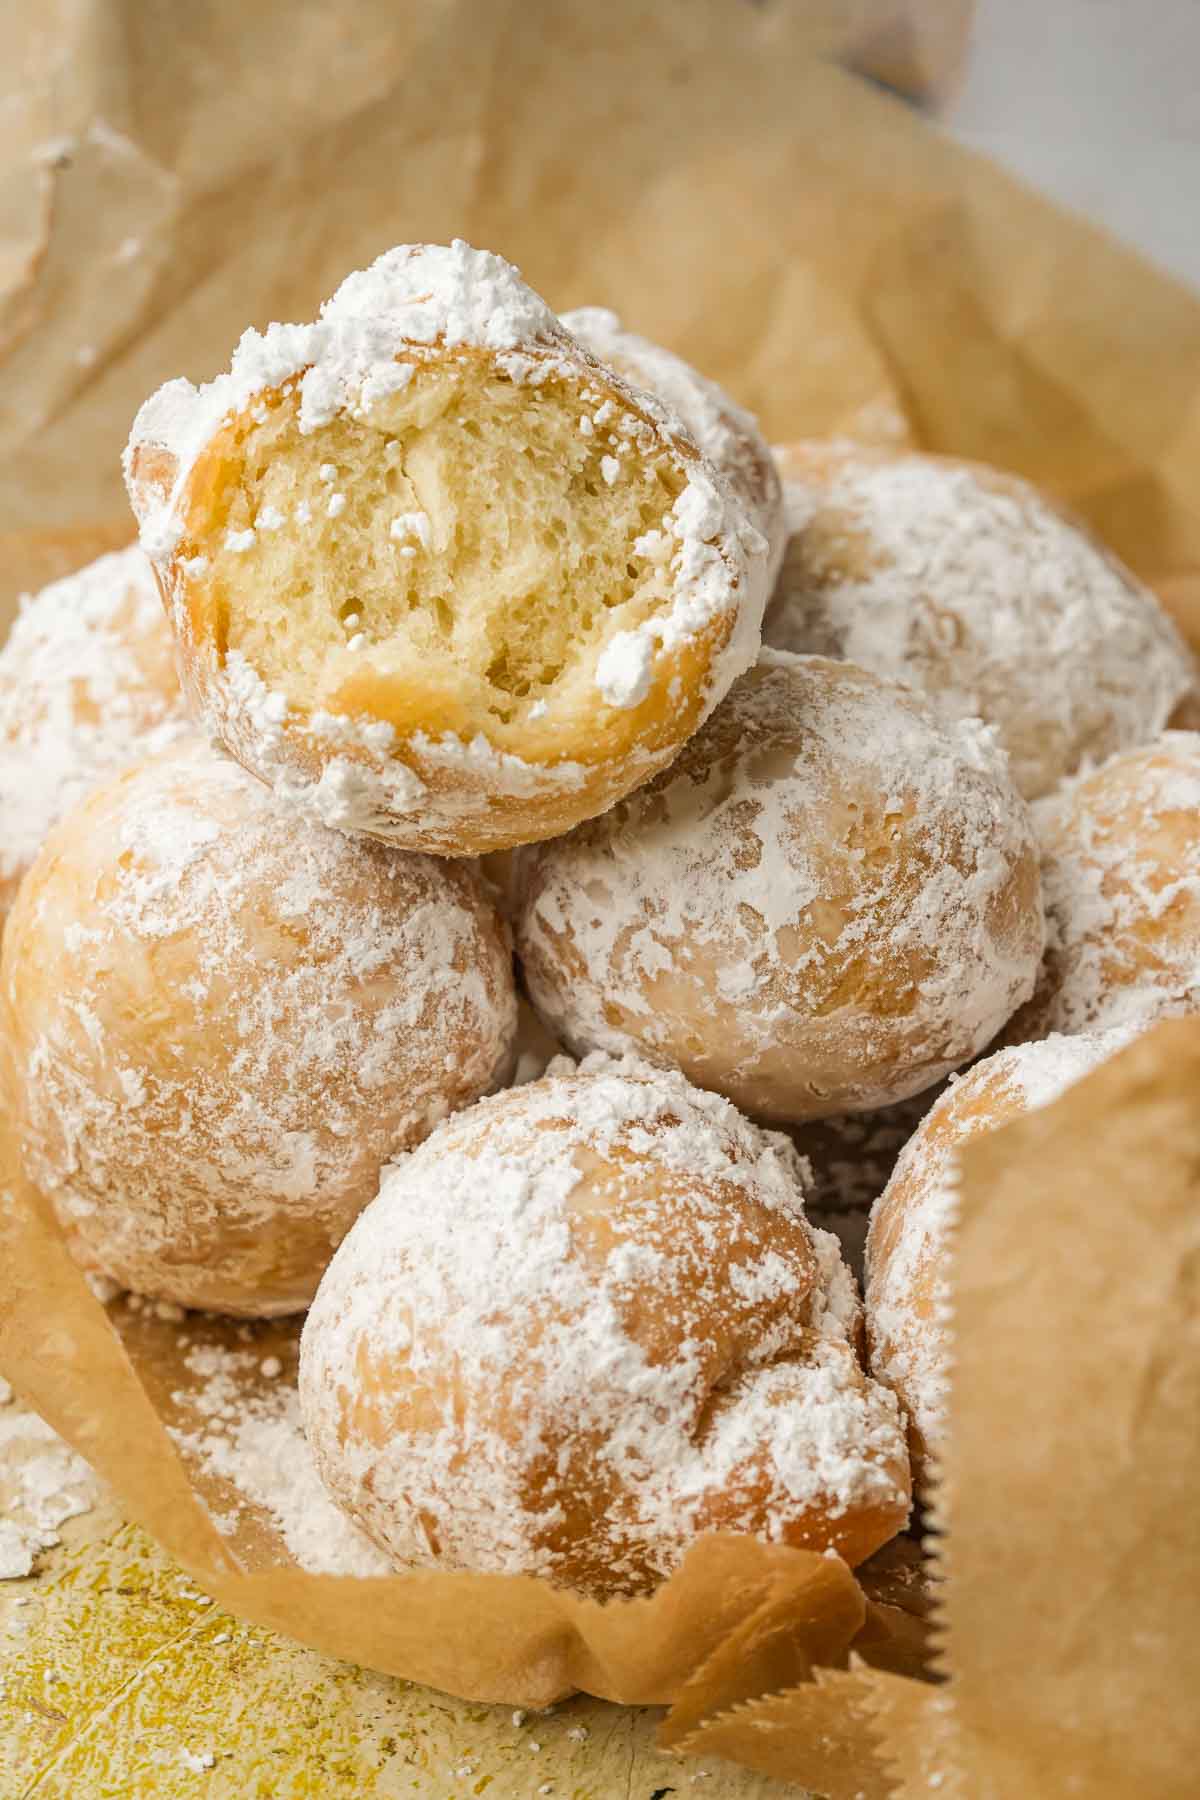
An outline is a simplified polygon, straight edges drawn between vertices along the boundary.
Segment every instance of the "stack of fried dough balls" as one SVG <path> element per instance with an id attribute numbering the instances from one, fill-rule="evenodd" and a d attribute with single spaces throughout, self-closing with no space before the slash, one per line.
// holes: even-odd
<path id="1" fill-rule="evenodd" d="M 303 1310 L 300 1414 L 328 1493 L 397 1564 L 538 1576 L 600 1599 L 646 1592 L 677 1568 L 702 1532 L 725 1529 L 861 1561 L 905 1526 L 911 1498 L 909 1441 L 920 1457 L 935 1439 L 937 1360 L 927 1226 L 895 1224 L 918 1152 L 906 1150 L 871 1238 L 872 1374 L 863 1311 L 836 1241 L 807 1216 L 813 1176 L 788 1135 L 854 1117 L 916 1120 L 926 1099 L 1067 980 L 1059 886 L 1048 961 L 1039 843 L 1026 799 L 1184 719 L 1196 688 L 1191 656 L 1152 598 L 1028 488 L 984 470 L 810 448 L 775 464 L 752 419 L 702 376 L 597 308 L 558 318 L 501 258 L 458 244 L 401 246 L 346 280 L 313 323 L 246 332 L 227 371 L 203 387 L 170 381 L 138 413 L 124 467 L 197 733 L 159 746 L 149 720 L 131 753 L 88 772 L 81 804 L 50 809 L 6 928 L 0 974 L 27 1163 L 83 1265 L 154 1298 L 251 1318 Z M 540 1075 L 518 1051 L 514 940 L 527 999 L 562 1054 Z M 476 859 L 509 851 L 503 904 Z M 1028 1054 L 1081 1068 L 1092 1039 Z M 937 1136 L 969 1075 L 917 1127 Z"/>

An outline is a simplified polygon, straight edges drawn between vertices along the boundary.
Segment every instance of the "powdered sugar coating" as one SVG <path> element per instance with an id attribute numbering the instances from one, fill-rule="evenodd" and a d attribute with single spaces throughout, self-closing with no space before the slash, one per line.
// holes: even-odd
<path id="1" fill-rule="evenodd" d="M 236 1491 L 237 1505 L 213 1520 L 223 1532 L 236 1533 L 246 1514 L 258 1521 L 269 1521 L 291 1560 L 308 1572 L 363 1577 L 391 1573 L 391 1563 L 333 1504 L 318 1475 L 302 1428 L 295 1379 L 276 1378 L 263 1385 L 259 1352 L 206 1343 L 192 1346 L 183 1360 L 194 1385 L 172 1396 L 182 1424 L 167 1429 L 184 1456 L 207 1476 L 228 1484 Z"/>
<path id="2" fill-rule="evenodd" d="M 572 1049 L 643 1053 L 728 1096 L 754 1116 L 789 1121 L 877 1108 L 920 1092 L 984 1047 L 1033 987 L 1043 939 L 1035 850 L 1028 816 L 985 729 L 969 721 L 946 726 L 910 691 L 846 664 L 766 652 L 670 770 L 598 820 L 521 854 L 516 936 L 530 997 L 553 1031 Z"/>
<path id="3" fill-rule="evenodd" d="M 748 1529 L 776 1541 L 839 1545 L 857 1559 L 899 1528 L 907 1512 L 906 1478 L 895 1412 L 861 1375 L 853 1346 L 859 1307 L 833 1240 L 806 1225 L 795 1157 L 785 1140 L 758 1132 L 715 1096 L 698 1094 L 681 1077 L 599 1059 L 497 1096 L 448 1123 L 386 1173 L 380 1195 L 346 1240 L 324 1279 L 302 1335 L 300 1393 L 306 1430 L 330 1493 L 399 1562 L 539 1575 L 600 1595 L 645 1589 L 676 1566 L 699 1531 Z"/>
<path id="4" fill-rule="evenodd" d="M 346 278 L 312 324 L 271 323 L 263 333 L 248 327 L 235 349 L 229 371 L 198 387 L 183 377 L 168 382 L 145 402 L 136 415 L 124 459 L 127 480 L 134 481 L 133 454 L 140 445 L 167 451 L 176 461 L 175 492 L 165 509 L 146 496 L 147 516 L 134 493 L 147 553 L 161 561 L 169 538 L 183 528 L 174 506 L 197 457 L 228 416 L 245 408 L 257 395 L 300 376 L 301 430 L 310 434 L 341 411 L 364 417 L 373 404 L 411 379 L 410 366 L 396 363 L 397 353 L 410 347 L 469 346 L 502 354 L 570 344 L 554 314 L 503 258 L 456 240 L 450 245 L 398 245 Z M 510 369 L 518 377 L 522 366 L 514 360 Z"/>
<path id="5" fill-rule="evenodd" d="M 765 641 L 782 649 L 836 656 L 913 684 L 947 721 L 977 715 L 996 726 L 1020 790 L 1030 799 L 1049 792 L 1062 778 L 1127 746 L 1145 742 L 1170 722 L 1180 705 L 1196 705 L 1198 669 L 1183 639 L 1153 595 L 1091 537 L 1016 475 L 912 452 L 896 456 L 852 446 L 799 445 L 779 451 L 791 538 L 764 630 Z"/>
<path id="6" fill-rule="evenodd" d="M 435 739 L 418 732 L 410 741 L 425 774 L 393 754 L 397 734 L 388 723 L 320 712 L 306 715 L 293 711 L 283 693 L 270 690 L 239 651 L 227 652 L 221 679 L 195 691 L 196 706 L 211 736 L 267 784 L 283 803 L 327 828 L 390 839 L 407 828 L 435 837 L 435 850 L 452 855 L 456 828 L 478 815 L 480 787 L 495 797 L 535 799 L 574 794 L 585 785 L 589 771 L 580 764 L 568 761 L 537 767 L 490 744 L 481 733 L 469 742 L 450 736 Z M 297 758 L 297 738 L 303 742 L 307 755 Z"/>
<path id="7" fill-rule="evenodd" d="M 333 1248 L 376 1189 L 381 1165 L 507 1073 L 517 1017 L 508 938 L 474 873 L 307 826 L 236 765 L 193 741 L 104 787 L 51 835 L 8 922 L 0 977 L 9 1011 L 29 1163 L 86 1260 L 137 1292 L 213 1310 L 265 1315 L 296 1310 L 309 1299 Z"/>
<path id="8" fill-rule="evenodd" d="M 702 375 L 682 358 L 625 327 L 616 313 L 601 307 L 583 307 L 562 314 L 560 323 L 605 363 L 658 398 L 682 422 L 707 460 L 723 475 L 752 522 L 769 542 L 768 582 L 775 581 L 788 536 L 781 483 L 775 461 L 753 415 L 738 406 L 719 385 Z"/>
<path id="9" fill-rule="evenodd" d="M 1041 846 L 1048 929 L 1046 961 L 1035 997 L 1012 1023 L 1012 1034 L 1029 1037 L 1096 1030 L 1200 1010 L 1200 734 L 1170 731 L 1143 748 L 1124 752 L 1036 805 L 1033 818 Z"/>
<path id="10" fill-rule="evenodd" d="M 174 666 L 172 638 L 150 565 L 140 548 L 134 547 L 101 557 L 83 569 L 21 599 L 17 618 L 0 653 L 0 921 L 50 827 L 101 781 L 138 758 L 162 750 L 190 729 Z"/>
<path id="11" fill-rule="evenodd" d="M 890 1181 L 872 1214 L 866 1249 L 866 1316 L 871 1369 L 898 1395 L 909 1419 L 914 1474 L 919 1483 L 926 1459 L 944 1446 L 951 1373 L 951 1293 L 949 1261 L 956 1203 L 959 1152 L 963 1142 L 1027 1112 L 1050 1105 L 1068 1089 L 1131 1041 L 1137 1030 L 1123 1027 L 1076 1037 L 1057 1036 L 1001 1049 L 952 1082 L 902 1152 Z"/>

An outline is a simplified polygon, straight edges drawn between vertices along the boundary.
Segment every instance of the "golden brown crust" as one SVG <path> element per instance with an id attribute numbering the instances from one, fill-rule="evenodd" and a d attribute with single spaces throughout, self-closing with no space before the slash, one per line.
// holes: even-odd
<path id="1" fill-rule="evenodd" d="M 148 561 L 134 544 L 77 566 L 77 557 L 112 533 L 82 531 L 68 534 L 38 534 L 34 553 L 27 542 L 23 568 L 56 571 L 56 578 L 24 598 L 21 612 L 0 652 L 0 924 L 13 902 L 20 883 L 50 828 L 97 784 L 123 767 L 183 736 L 190 729 L 175 666 L 173 639 L 163 613 Z"/>
<path id="2" fill-rule="evenodd" d="M 297 821 L 262 786 L 194 740 L 104 786 L 53 831 L 25 883 L 6 930 L 0 980 L 13 1049 L 28 1166 L 94 1264 L 125 1286 L 179 1304 L 257 1317 L 305 1306 L 336 1243 L 376 1190 L 382 1164 L 507 1074 L 517 1019 L 509 939 L 472 870 L 392 851 Z"/>
<path id="3" fill-rule="evenodd" d="M 861 1561 L 904 1524 L 910 1492 L 898 1416 L 860 1367 L 852 1340 L 859 1310 L 831 1239 L 811 1233 L 782 1141 L 765 1139 L 723 1103 L 670 1076 L 601 1060 L 572 1076 L 555 1076 L 499 1096 L 452 1121 L 394 1169 L 324 1281 L 305 1330 L 301 1363 L 301 1404 L 320 1469 L 333 1495 L 397 1562 L 535 1573 L 598 1598 L 649 1589 L 676 1565 L 697 1533 L 732 1529 Z"/>
<path id="4" fill-rule="evenodd" d="M 1060 504 L 1013 474 L 966 460 L 909 452 L 895 453 L 842 442 L 793 444 L 777 450 L 792 531 L 764 628 L 765 641 L 782 649 L 843 657 L 911 683 L 948 719 L 977 714 L 997 730 L 1018 787 L 1030 800 L 1051 791 L 1064 777 L 1127 746 L 1146 741 L 1179 715 L 1190 716 L 1200 689 L 1194 658 L 1156 598 Z"/>
<path id="5" fill-rule="evenodd" d="M 843 662 L 765 654 L 668 771 L 605 816 L 522 856 L 517 943 L 531 997 L 557 1035 L 574 1049 L 642 1053 L 727 1096 L 753 1116 L 789 1122 L 881 1107 L 927 1088 L 985 1046 L 1033 984 L 1043 939 L 1037 861 L 1029 820 L 986 739 L 964 726 L 944 729 L 911 692 Z"/>
<path id="6" fill-rule="evenodd" d="M 1049 930 L 1047 950 L 1035 993 L 1005 1029 L 1005 1041 L 1015 1043 L 1057 1032 L 1073 1034 L 1200 1010 L 1200 828 L 1200 735 L 1171 730 L 1140 749 L 1123 752 L 1040 803 L 1034 815 L 1040 841 Z"/>

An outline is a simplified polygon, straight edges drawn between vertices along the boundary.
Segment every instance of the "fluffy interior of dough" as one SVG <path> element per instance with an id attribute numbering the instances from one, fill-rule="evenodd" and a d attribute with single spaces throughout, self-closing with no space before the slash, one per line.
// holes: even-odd
<path id="1" fill-rule="evenodd" d="M 605 642 L 670 604 L 669 540 L 657 536 L 685 482 L 678 460 L 665 446 L 639 451 L 615 428 L 637 416 L 610 391 L 554 376 L 537 385 L 516 383 L 484 359 L 416 365 L 407 387 L 378 404 L 365 421 L 341 417 L 306 437 L 299 430 L 295 394 L 276 395 L 240 426 L 220 472 L 211 567 L 227 615 L 218 628 L 227 647 L 242 650 L 264 680 L 298 702 L 319 706 L 363 673 L 416 684 L 425 695 L 441 690 L 490 729 L 540 718 L 544 703 L 590 682 Z M 252 525 L 253 541 L 239 548 L 237 535 Z"/>

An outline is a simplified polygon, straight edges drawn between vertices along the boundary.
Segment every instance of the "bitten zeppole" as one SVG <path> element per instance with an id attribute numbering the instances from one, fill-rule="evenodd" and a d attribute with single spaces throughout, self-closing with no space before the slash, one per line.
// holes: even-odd
<path id="1" fill-rule="evenodd" d="M 401 246 L 347 279 L 311 326 L 278 325 L 242 336 L 229 372 L 203 387 L 170 381 L 138 413 L 125 459 L 128 489 L 180 643 L 182 679 L 205 726 L 246 767 L 327 823 L 447 856 L 482 852 L 556 834 L 606 808 L 669 762 L 755 655 L 766 594 L 768 546 L 728 486 L 658 401 L 597 361 L 500 257 L 456 244 Z"/>

